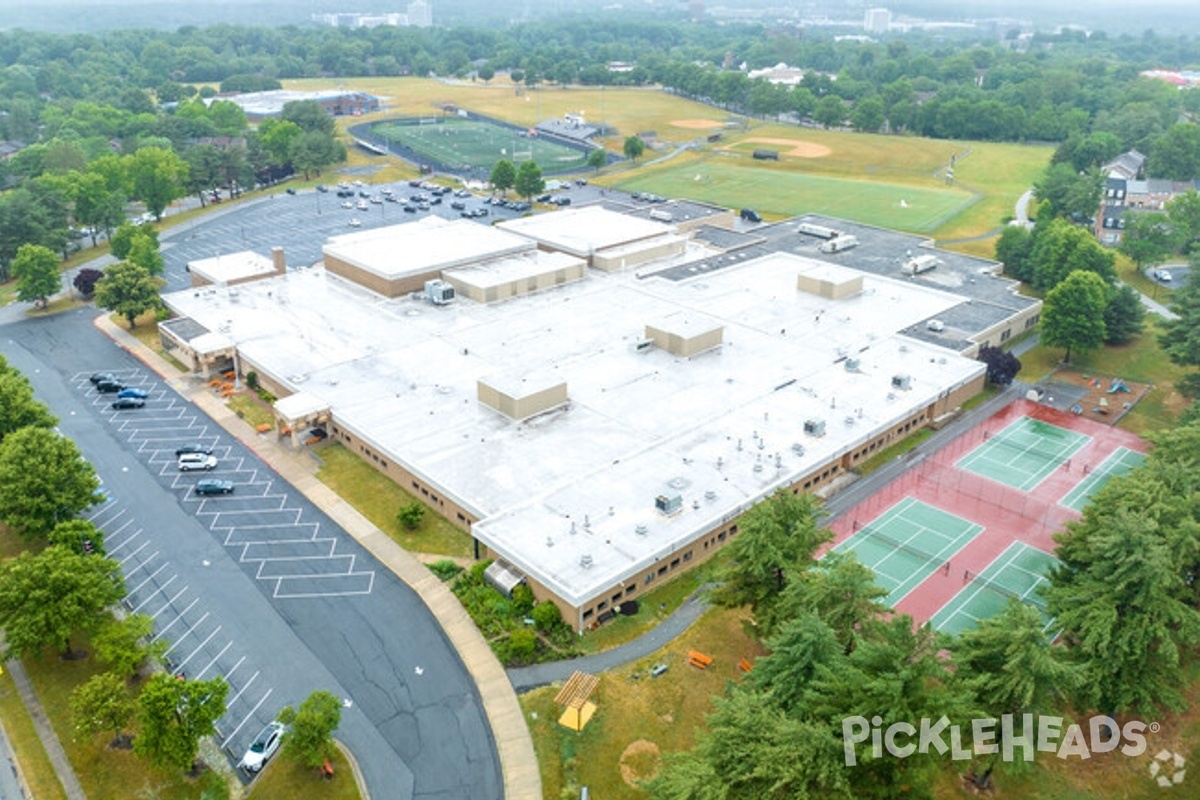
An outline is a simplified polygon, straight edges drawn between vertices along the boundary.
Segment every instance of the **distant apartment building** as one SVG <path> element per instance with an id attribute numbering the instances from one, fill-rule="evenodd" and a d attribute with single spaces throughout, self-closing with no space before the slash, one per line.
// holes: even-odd
<path id="1" fill-rule="evenodd" d="M 352 12 L 311 14 L 311 20 L 319 24 L 335 27 L 358 28 L 371 28 L 383 26 L 402 27 L 430 27 L 432 23 L 432 12 L 429 3 L 422 0 L 417 0 L 408 6 L 406 13 L 392 12 L 372 14 Z"/>
<path id="2" fill-rule="evenodd" d="M 407 7 L 408 25 L 415 27 L 430 27 L 432 24 L 432 12 L 430 4 L 424 0 L 416 0 Z"/>
<path id="3" fill-rule="evenodd" d="M 891 13 L 889 9 L 883 8 L 870 8 L 865 13 L 863 26 L 865 31 L 869 33 L 885 33 L 889 31 L 891 26 Z"/>

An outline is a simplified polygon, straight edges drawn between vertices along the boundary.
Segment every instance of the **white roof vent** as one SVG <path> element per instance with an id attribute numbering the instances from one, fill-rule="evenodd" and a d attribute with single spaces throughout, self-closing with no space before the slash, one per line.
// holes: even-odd
<path id="1" fill-rule="evenodd" d="M 586 569 L 590 569 L 593 565 L 593 557 L 589 554 L 583 554 L 580 558 L 579 562 L 580 566 Z"/>
<path id="2" fill-rule="evenodd" d="M 856 373 L 860 371 L 860 359 L 856 358 L 847 358 L 844 363 L 845 370 L 852 373 Z"/>

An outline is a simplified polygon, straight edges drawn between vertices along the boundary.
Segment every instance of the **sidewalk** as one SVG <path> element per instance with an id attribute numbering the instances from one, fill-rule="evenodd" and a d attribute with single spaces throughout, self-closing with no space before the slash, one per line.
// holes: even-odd
<path id="1" fill-rule="evenodd" d="M 96 327 L 137 358 L 239 440 L 332 519 L 423 599 L 442 627 L 478 687 L 496 745 L 502 770 L 505 800 L 542 800 L 542 790 L 534 746 L 515 692 L 504 669 L 455 596 L 434 574 L 315 477 L 316 463 L 306 449 L 294 449 L 272 433 L 259 434 L 242 421 L 197 377 L 182 373 L 104 315 L 97 318 Z"/>
<path id="2" fill-rule="evenodd" d="M 15 659 L 7 662 L 6 666 L 20 696 L 30 715 L 39 738 L 59 780 L 69 800 L 86 800 L 86 797 L 56 734 L 53 729 L 20 661 Z M 16 795 L 13 800 L 24 796 L 23 790 L 21 795 Z"/>

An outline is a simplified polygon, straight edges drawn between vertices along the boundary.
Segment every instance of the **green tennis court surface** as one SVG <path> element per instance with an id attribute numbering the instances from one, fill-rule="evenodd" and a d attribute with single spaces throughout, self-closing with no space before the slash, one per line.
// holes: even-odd
<path id="1" fill-rule="evenodd" d="M 874 571 L 879 585 L 890 593 L 884 602 L 892 606 L 937 570 L 950 570 L 950 559 L 979 533 L 984 527 L 907 496 L 864 527 L 855 522 L 856 532 L 834 549 L 854 553 L 858 560 Z"/>
<path id="2" fill-rule="evenodd" d="M 1097 467 L 1089 470 L 1085 478 L 1060 499 L 1059 504 L 1080 512 L 1094 495 L 1112 478 L 1125 474 L 1144 463 L 1145 455 L 1124 447 L 1118 447 Z"/>
<path id="3" fill-rule="evenodd" d="M 1048 630 L 1053 622 L 1045 615 L 1045 602 L 1038 590 L 1048 582 L 1045 576 L 1057 562 L 1055 557 L 1020 542 L 1014 542 L 980 574 L 964 572 L 965 587 L 930 620 L 930 625 L 936 630 L 957 634 L 977 626 L 981 621 L 999 615 L 1011 596 L 1033 605 L 1041 611 L 1046 621 L 1044 629 Z"/>
<path id="4" fill-rule="evenodd" d="M 958 467 L 1023 491 L 1028 491 L 1037 485 L 1091 440 L 1088 436 L 1028 417 L 1022 417 L 1015 420 L 999 433 L 991 436 L 957 462 Z"/>

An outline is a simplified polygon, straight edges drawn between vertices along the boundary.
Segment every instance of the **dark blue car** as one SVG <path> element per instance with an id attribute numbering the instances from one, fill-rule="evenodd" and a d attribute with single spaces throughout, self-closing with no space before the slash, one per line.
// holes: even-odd
<path id="1" fill-rule="evenodd" d="M 147 391 L 139 388 L 132 387 L 128 387 L 119 391 L 117 395 L 120 398 L 130 398 L 145 399 L 149 396 Z"/>

